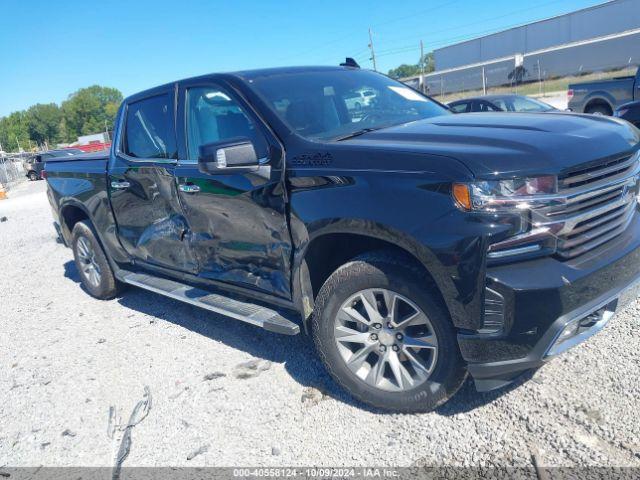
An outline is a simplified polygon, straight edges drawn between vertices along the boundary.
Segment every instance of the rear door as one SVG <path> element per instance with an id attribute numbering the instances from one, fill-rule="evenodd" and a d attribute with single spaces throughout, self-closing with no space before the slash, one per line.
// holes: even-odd
<path id="1" fill-rule="evenodd" d="M 129 254 L 140 262 L 192 273 L 196 271 L 196 264 L 184 239 L 188 227 L 179 202 L 174 175 L 177 158 L 174 100 L 175 92 L 172 87 L 155 91 L 142 98 L 132 99 L 123 107 L 115 152 L 110 161 L 109 176 L 110 198 L 115 217 L 120 241 Z"/>
<path id="2" fill-rule="evenodd" d="M 283 153 L 279 142 L 238 93 L 225 84 L 196 81 L 180 85 L 178 116 L 180 120 L 180 160 L 176 170 L 182 204 L 190 227 L 189 242 L 198 264 L 198 272 L 201 277 L 233 284 L 290 299 L 290 265 L 291 243 L 286 214 L 286 193 L 283 182 Z M 239 138 L 251 140 L 262 165 L 250 171 L 233 172 L 233 167 L 213 174 L 201 172 L 198 168 L 199 146 Z"/>

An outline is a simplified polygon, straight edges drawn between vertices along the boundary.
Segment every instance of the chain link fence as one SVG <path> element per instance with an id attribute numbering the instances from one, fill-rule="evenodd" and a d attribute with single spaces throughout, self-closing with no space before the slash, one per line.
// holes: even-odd
<path id="1" fill-rule="evenodd" d="M 7 191 L 15 187 L 19 183 L 27 180 L 23 164 L 24 160 L 23 156 L 4 155 L 0 155 L 0 183 Z"/>

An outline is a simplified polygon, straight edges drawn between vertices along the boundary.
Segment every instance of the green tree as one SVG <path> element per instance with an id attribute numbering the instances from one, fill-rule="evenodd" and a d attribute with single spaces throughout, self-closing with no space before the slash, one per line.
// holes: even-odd
<path id="1" fill-rule="evenodd" d="M 27 110 L 25 116 L 27 124 L 28 133 L 31 140 L 38 144 L 45 144 L 43 143 L 54 144 L 62 140 L 61 134 L 62 113 L 60 107 L 54 103 L 48 104 L 38 104 L 34 105 Z"/>
<path id="2" fill-rule="evenodd" d="M 28 127 L 24 112 L 20 111 L 18 112 L 14 112 L 0 120 L 0 143 L 4 151 L 18 151 L 18 145 L 21 149 L 28 150 L 29 148 L 29 136 Z"/>
<path id="3" fill-rule="evenodd" d="M 77 91 L 70 95 L 68 100 L 64 101 L 61 106 L 66 138 L 69 142 L 75 140 L 77 136 L 105 131 L 105 124 L 109 129 L 114 121 L 117 110 L 123 98 L 121 92 L 114 88 L 104 87 L 95 85 Z"/>
<path id="4" fill-rule="evenodd" d="M 393 69 L 389 70 L 388 74 L 390 77 L 398 79 L 415 76 L 419 75 L 424 67 L 424 73 L 429 73 L 435 70 L 435 65 L 433 57 L 433 52 L 429 52 L 423 56 L 423 58 L 418 60 L 417 64 L 403 64 Z"/>

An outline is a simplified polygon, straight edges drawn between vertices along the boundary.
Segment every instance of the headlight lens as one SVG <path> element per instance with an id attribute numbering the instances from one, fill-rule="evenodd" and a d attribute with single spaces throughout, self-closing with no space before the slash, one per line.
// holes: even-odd
<path id="1" fill-rule="evenodd" d="M 550 195 L 557 192 L 557 179 L 554 175 L 500 180 L 491 180 L 479 181 L 466 184 L 457 183 L 453 185 L 452 193 L 458 207 L 467 210 L 483 210 L 487 211 L 510 210 L 518 210 L 529 206 L 528 201 L 534 201 L 543 195 Z"/>

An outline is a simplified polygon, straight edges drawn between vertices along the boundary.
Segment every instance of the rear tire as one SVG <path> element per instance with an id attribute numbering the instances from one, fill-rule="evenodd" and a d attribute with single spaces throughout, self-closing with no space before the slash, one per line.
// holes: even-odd
<path id="1" fill-rule="evenodd" d="M 89 221 L 80 221 L 73 227 L 71 244 L 75 261 L 82 283 L 85 288 L 93 297 L 104 300 L 114 298 L 120 290 L 120 285 L 115 276 L 104 251 L 94 232 L 94 231 Z"/>
<path id="2" fill-rule="evenodd" d="M 342 266 L 329 277 L 319 292 L 311 321 L 312 334 L 319 356 L 335 381 L 360 401 L 378 408 L 407 413 L 425 412 L 433 410 L 451 398 L 466 379 L 466 371 L 457 345 L 456 334 L 448 314 L 439 299 L 432 291 L 429 283 L 420 270 L 411 266 L 410 261 L 387 252 L 374 252 L 362 255 Z M 365 301 L 368 297 L 368 305 L 377 304 L 375 311 L 366 308 Z M 421 318 L 420 313 L 424 315 L 425 321 L 407 321 L 408 318 Z M 354 309 L 362 313 L 352 317 Z M 386 303 L 400 306 L 387 308 Z M 403 318 L 399 312 L 402 308 L 405 312 Z"/>
<path id="3" fill-rule="evenodd" d="M 602 104 L 597 104 L 586 108 L 585 113 L 596 115 L 605 116 L 611 116 L 613 113 L 611 109 L 607 106 Z"/>

